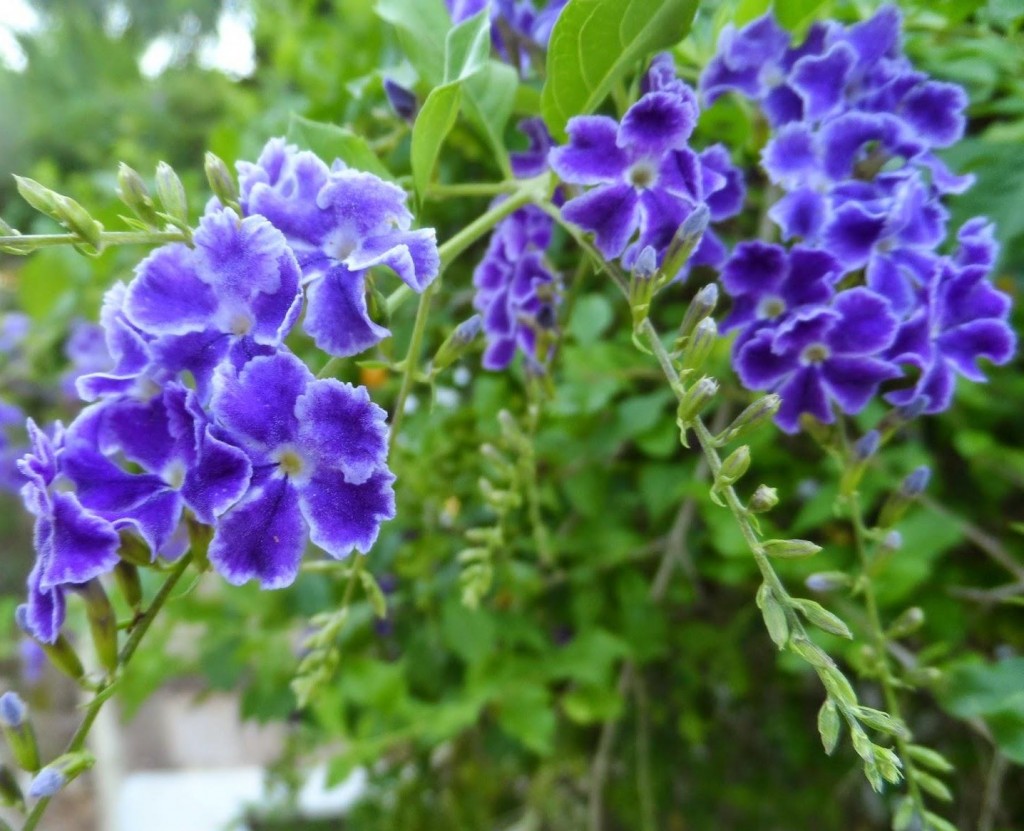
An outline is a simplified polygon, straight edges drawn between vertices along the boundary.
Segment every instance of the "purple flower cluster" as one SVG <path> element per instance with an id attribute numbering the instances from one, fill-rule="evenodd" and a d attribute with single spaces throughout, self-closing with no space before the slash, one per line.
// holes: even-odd
<path id="1" fill-rule="evenodd" d="M 502 370 L 510 364 L 517 350 L 523 353 L 530 368 L 535 371 L 541 371 L 546 359 L 546 333 L 555 327 L 558 293 L 557 280 L 546 261 L 545 252 L 551 240 L 553 220 L 539 208 L 528 206 L 516 210 L 495 228 L 484 257 L 474 272 L 475 297 L 473 306 L 482 314 L 482 325 L 488 341 L 482 364 L 488 370 Z"/>
<path id="2" fill-rule="evenodd" d="M 107 294 L 101 316 L 108 365 L 77 378 L 78 393 L 90 404 L 67 426 L 45 433 L 29 421 L 31 452 L 21 460 L 24 501 L 34 516 L 37 560 L 29 579 L 29 599 L 20 615 L 36 638 L 53 643 L 63 622 L 66 592 L 110 571 L 118 562 L 122 545 L 144 546 L 150 558 L 177 559 L 188 549 L 191 529 L 208 525 L 209 561 L 232 584 L 257 579 L 265 589 L 292 583 L 308 540 L 336 559 L 371 549 L 382 522 L 394 516 L 393 474 L 387 469 L 387 418 L 364 388 L 314 376 L 284 343 L 304 313 L 304 329 L 331 355 L 352 355 L 389 334 L 368 317 L 365 296 L 369 268 L 384 264 L 419 291 L 437 275 L 439 260 L 432 230 L 413 231 L 402 191 L 368 174 L 326 165 L 316 157 L 274 139 L 256 164 L 240 164 L 244 217 L 212 201 L 188 244 L 163 245 L 140 263 L 130 284 L 116 284 Z"/>
<path id="3" fill-rule="evenodd" d="M 778 391 L 784 400 L 777 419 L 783 430 L 796 431 L 803 413 L 831 423 L 835 408 L 850 414 L 859 412 L 887 381 L 886 400 L 932 413 L 948 408 L 957 372 L 975 381 L 984 379 L 975 362 L 981 357 L 1003 364 L 1012 356 L 1016 340 L 1007 322 L 1010 301 L 988 281 L 997 253 L 991 225 L 979 217 L 959 229 L 957 250 L 946 256 L 939 250 L 947 236 L 948 214 L 940 199 L 970 187 L 971 177 L 956 177 L 934 153 L 962 136 L 967 98 L 958 86 L 929 79 L 902 54 L 900 12 L 885 5 L 870 19 L 847 28 L 835 23 L 815 24 L 799 47 L 769 14 L 740 29 L 724 29 L 717 54 L 700 81 L 707 102 L 732 91 L 757 101 L 773 131 L 760 157 L 765 173 L 782 194 L 768 211 L 790 248 L 763 242 L 740 243 L 722 269 L 722 283 L 734 302 L 725 328 L 739 328 L 733 359 L 742 381 L 752 389 Z"/>
<path id="4" fill-rule="evenodd" d="M 595 245 L 607 259 L 620 258 L 625 268 L 632 268 L 640 252 L 650 245 L 661 265 L 681 226 L 702 204 L 706 206 L 714 223 L 738 214 L 745 196 L 742 177 L 725 148 L 717 144 L 699 153 L 688 146 L 697 121 L 698 107 L 695 91 L 677 77 L 670 55 L 661 55 L 654 60 L 643 84 L 644 93 L 619 122 L 607 116 L 577 116 L 568 122 L 569 143 L 550 152 L 550 165 L 565 183 L 584 187 L 586 191 L 565 203 L 562 216 L 595 236 Z M 727 252 L 714 231 L 707 231 L 690 260 L 690 264 L 719 266 Z"/>
<path id="5" fill-rule="evenodd" d="M 489 7 L 492 26 L 492 41 L 497 52 L 526 75 L 534 61 L 542 60 L 556 21 L 568 0 L 550 0 L 539 10 L 533 0 L 444 0 L 454 24 L 458 24 Z"/>

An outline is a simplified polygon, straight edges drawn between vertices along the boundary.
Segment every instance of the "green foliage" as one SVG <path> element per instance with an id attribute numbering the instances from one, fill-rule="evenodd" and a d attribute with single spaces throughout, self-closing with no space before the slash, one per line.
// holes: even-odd
<path id="1" fill-rule="evenodd" d="M 612 90 L 637 63 L 656 51 L 673 46 L 686 34 L 697 8 L 697 0 L 569 0 L 554 27 L 548 49 L 546 80 L 542 93 L 542 114 L 553 135 L 561 139 L 565 137 L 565 126 L 570 116 L 592 113 Z"/>

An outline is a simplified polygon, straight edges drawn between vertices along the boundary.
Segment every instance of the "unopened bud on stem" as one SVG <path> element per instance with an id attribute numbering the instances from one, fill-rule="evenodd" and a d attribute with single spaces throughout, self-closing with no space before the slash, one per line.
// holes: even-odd
<path id="1" fill-rule="evenodd" d="M 716 307 L 720 295 L 717 283 L 709 283 L 700 289 L 695 295 L 688 307 L 678 331 L 677 337 L 680 347 L 685 339 L 689 337 L 699 323 L 710 316 Z"/>
<path id="2" fill-rule="evenodd" d="M 28 623 L 28 609 L 26 605 L 21 605 L 16 609 L 15 616 L 16 624 L 23 633 L 37 642 L 54 666 L 74 680 L 79 682 L 84 676 L 84 668 L 73 647 L 63 634 L 59 634 L 53 643 L 38 641 Z"/>
<path id="3" fill-rule="evenodd" d="M 465 354 L 478 337 L 482 329 L 482 319 L 480 315 L 476 314 L 456 326 L 439 348 L 432 362 L 431 374 L 436 374 L 445 369 Z"/>
<path id="4" fill-rule="evenodd" d="M 748 470 L 751 462 L 750 446 L 744 445 L 735 450 L 723 461 L 716 480 L 716 489 L 730 486 L 737 482 Z"/>
<path id="5" fill-rule="evenodd" d="M 678 421 L 681 427 L 684 427 L 701 414 L 704 409 L 713 401 L 719 390 L 719 384 L 715 379 L 704 376 L 690 387 L 681 398 L 677 413 Z"/>
<path id="6" fill-rule="evenodd" d="M 912 503 L 925 489 L 930 478 L 930 469 L 926 466 L 921 466 L 916 469 L 904 479 L 897 491 L 891 494 L 881 509 L 877 526 L 884 529 L 890 528 L 897 523 Z"/>
<path id="7" fill-rule="evenodd" d="M 718 339 L 718 330 L 715 321 L 711 318 L 706 318 L 697 324 L 683 351 L 682 364 L 682 370 L 683 374 L 701 369 L 710 355 Z"/>
<path id="8" fill-rule="evenodd" d="M 23 769 L 29 771 L 37 771 L 40 765 L 38 749 L 34 730 L 27 716 L 27 708 L 19 696 L 13 692 L 8 692 L 0 696 L 0 727 L 16 762 Z"/>
<path id="9" fill-rule="evenodd" d="M 706 203 L 700 203 L 688 217 L 681 224 L 667 250 L 663 262 L 661 271 L 663 280 L 668 281 L 673 279 L 689 258 L 700 242 L 706 230 L 710 220 L 710 211 Z"/>
<path id="10" fill-rule="evenodd" d="M 239 193 L 237 183 L 224 161 L 211 152 L 206 152 L 204 159 L 204 169 L 207 179 L 212 191 L 225 206 L 238 209 L 238 203 Z"/>
<path id="11" fill-rule="evenodd" d="M 751 433 L 772 419 L 778 411 L 781 405 L 781 399 L 779 395 L 771 393 L 756 400 L 741 412 L 732 423 L 719 434 L 715 440 L 716 444 L 721 445 L 727 444 Z"/>
<path id="12" fill-rule="evenodd" d="M 141 222 L 150 228 L 157 229 L 161 228 L 164 224 L 157 214 L 157 210 L 146 186 L 140 175 L 128 165 L 120 163 L 118 174 L 119 197 Z"/>
<path id="13" fill-rule="evenodd" d="M 161 160 L 156 167 L 156 190 L 164 212 L 173 219 L 175 223 L 184 228 L 188 227 L 187 197 L 183 184 L 171 166 Z"/>
<path id="14" fill-rule="evenodd" d="M 48 798 L 54 796 L 71 781 L 83 772 L 91 768 L 95 762 L 95 758 L 91 753 L 84 751 L 65 754 L 40 771 L 33 780 L 29 788 L 29 795 L 34 798 Z"/>
<path id="15" fill-rule="evenodd" d="M 765 513 L 771 510 L 779 503 L 779 499 L 777 489 L 760 483 L 748 503 L 747 507 L 749 511 L 756 514 Z"/>

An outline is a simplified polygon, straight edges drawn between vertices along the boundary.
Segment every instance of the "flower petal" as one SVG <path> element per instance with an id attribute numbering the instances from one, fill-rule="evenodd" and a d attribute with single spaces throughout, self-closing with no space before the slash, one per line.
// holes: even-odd
<path id="1" fill-rule="evenodd" d="M 379 471 L 361 484 L 348 483 L 342 473 L 330 470 L 317 472 L 311 480 L 300 488 L 300 504 L 302 513 L 310 527 L 310 539 L 334 558 L 346 557 L 354 549 L 366 554 L 377 539 L 381 522 L 393 518 L 395 514 L 394 492 L 392 486 L 395 477 L 387 470 Z"/>

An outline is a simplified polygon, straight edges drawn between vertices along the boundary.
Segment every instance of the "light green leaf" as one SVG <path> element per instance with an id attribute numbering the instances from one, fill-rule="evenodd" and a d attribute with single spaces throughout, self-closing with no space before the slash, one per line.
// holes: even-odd
<path id="1" fill-rule="evenodd" d="M 444 82 L 446 37 L 451 27 L 451 20 L 442 0 L 377 0 L 376 11 L 379 16 L 394 27 L 403 51 L 423 81 L 432 87 Z"/>
<path id="2" fill-rule="evenodd" d="M 696 11 L 698 0 L 570 0 L 555 23 L 548 49 L 546 81 L 542 93 L 542 113 L 552 133 L 558 138 L 564 138 L 566 122 L 572 117 L 594 111 L 619 79 L 650 53 L 676 44 L 685 36 Z"/>
<path id="3" fill-rule="evenodd" d="M 792 31 L 797 29 L 805 22 L 809 20 L 820 7 L 824 4 L 825 0 L 775 0 L 774 7 L 776 17 L 782 27 Z"/>
<path id="4" fill-rule="evenodd" d="M 411 162 L 414 185 L 417 193 L 421 199 L 429 183 L 443 143 L 456 120 L 461 100 L 461 86 L 457 83 L 437 87 L 431 91 L 418 115 L 412 131 L 411 146 Z"/>
<path id="5" fill-rule="evenodd" d="M 487 8 L 465 20 L 447 33 L 444 55 L 444 82 L 448 83 L 466 79 L 483 67 L 488 62 L 490 51 L 490 21 Z"/>
<path id="6" fill-rule="evenodd" d="M 511 176 L 504 136 L 505 127 L 513 111 L 519 86 L 518 75 L 512 67 L 500 62 L 491 60 L 463 82 L 463 103 L 466 115 L 487 141 L 504 174 Z"/>
<path id="7" fill-rule="evenodd" d="M 356 134 L 347 128 L 332 124 L 310 120 L 293 113 L 290 118 L 287 133 L 287 139 L 301 148 L 311 150 L 329 164 L 335 159 L 340 159 L 350 167 L 374 174 L 392 182 L 394 177 L 377 156 L 364 138 Z"/>

